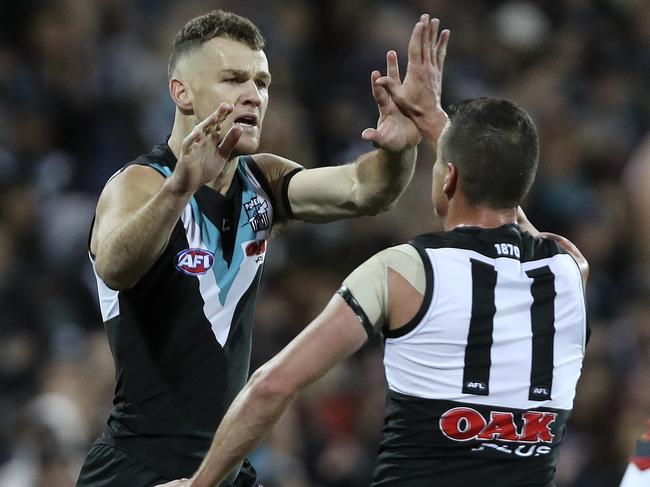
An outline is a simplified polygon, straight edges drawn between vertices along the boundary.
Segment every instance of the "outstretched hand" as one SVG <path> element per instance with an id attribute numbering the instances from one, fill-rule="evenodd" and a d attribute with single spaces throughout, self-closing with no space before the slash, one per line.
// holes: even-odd
<path id="1" fill-rule="evenodd" d="M 372 71 L 371 76 L 371 84 L 372 94 L 377 104 L 379 111 L 379 116 L 376 128 L 367 128 L 362 133 L 362 138 L 372 142 L 378 147 L 390 152 L 396 152 L 416 146 L 421 140 L 420 132 L 414 123 L 400 111 L 386 89 L 377 82 L 381 77 L 380 71 Z M 391 63 L 387 55 L 387 77 L 399 83 L 400 77 L 397 63 Z"/>
<path id="2" fill-rule="evenodd" d="M 439 20 L 435 18 L 430 20 L 428 15 L 424 13 L 414 28 L 409 42 L 407 71 L 403 84 L 398 76 L 384 76 L 376 80 L 377 84 L 384 88 L 394 103 L 404 115 L 414 122 L 422 136 L 435 145 L 440 134 L 446 123 L 448 118 L 441 105 L 442 78 L 447 47 L 451 31 L 445 29 L 438 36 Z M 387 58 L 390 71 L 397 71 L 397 54 L 393 51 L 388 51 Z"/>
<path id="3" fill-rule="evenodd" d="M 203 121 L 196 125 L 192 131 L 186 136 L 182 143 L 181 153 L 173 173 L 170 179 L 176 192 L 190 194 L 195 192 L 198 188 L 217 177 L 222 171 L 242 133 L 241 127 L 234 125 L 222 139 L 221 134 L 221 127 L 224 121 L 234 108 L 232 104 L 221 103 L 217 109 Z"/>

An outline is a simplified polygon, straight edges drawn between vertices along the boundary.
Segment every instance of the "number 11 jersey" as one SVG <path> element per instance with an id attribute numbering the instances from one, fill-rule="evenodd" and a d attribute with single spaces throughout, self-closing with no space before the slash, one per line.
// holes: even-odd
<path id="1" fill-rule="evenodd" d="M 451 231 L 421 235 L 409 243 L 417 249 L 424 264 L 427 281 L 423 304 L 414 319 L 396 330 L 384 330 L 385 344 L 384 364 L 389 389 L 385 422 L 373 486 L 446 487 L 489 485 L 504 487 L 552 487 L 558 447 L 563 438 L 583 360 L 587 331 L 583 283 L 579 268 L 574 259 L 553 241 L 534 237 L 513 224 L 491 229 L 461 227 Z"/>

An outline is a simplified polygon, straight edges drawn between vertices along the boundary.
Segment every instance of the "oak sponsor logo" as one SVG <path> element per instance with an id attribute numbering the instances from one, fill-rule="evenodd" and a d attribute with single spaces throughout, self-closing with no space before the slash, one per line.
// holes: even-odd
<path id="1" fill-rule="evenodd" d="M 204 274 L 213 266 L 214 260 L 214 254 L 208 250 L 196 248 L 191 248 L 180 251 L 176 256 L 176 268 L 181 272 L 188 275 L 200 275 Z"/>
<path id="2" fill-rule="evenodd" d="M 550 427 L 557 417 L 557 413 L 538 411 L 527 411 L 522 413 L 523 425 L 519 431 L 512 412 L 491 411 L 489 419 L 473 408 L 465 407 L 458 407 L 446 411 L 439 420 L 440 431 L 448 438 L 455 441 L 483 440 L 488 441 L 493 440 L 533 444 L 538 443 L 552 443 L 554 436 Z"/>

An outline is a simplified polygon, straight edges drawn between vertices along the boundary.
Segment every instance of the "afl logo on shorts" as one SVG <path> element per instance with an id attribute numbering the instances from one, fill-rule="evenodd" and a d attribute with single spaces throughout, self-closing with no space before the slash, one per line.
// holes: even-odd
<path id="1" fill-rule="evenodd" d="M 214 262 L 214 254 L 208 250 L 195 248 L 190 248 L 179 252 L 176 256 L 176 268 L 181 272 L 188 275 L 201 275 L 206 273 L 212 266 Z"/>

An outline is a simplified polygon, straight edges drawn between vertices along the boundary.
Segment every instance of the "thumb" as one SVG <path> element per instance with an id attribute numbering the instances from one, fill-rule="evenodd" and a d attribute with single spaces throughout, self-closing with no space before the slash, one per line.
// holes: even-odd
<path id="1" fill-rule="evenodd" d="M 374 128 L 367 128 L 362 132 L 361 136 L 363 140 L 369 141 L 376 145 L 378 145 L 378 143 L 380 139 L 380 134 L 378 130 Z"/>

